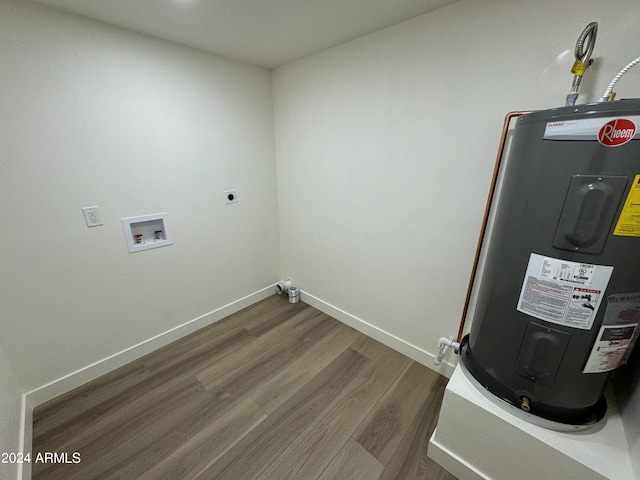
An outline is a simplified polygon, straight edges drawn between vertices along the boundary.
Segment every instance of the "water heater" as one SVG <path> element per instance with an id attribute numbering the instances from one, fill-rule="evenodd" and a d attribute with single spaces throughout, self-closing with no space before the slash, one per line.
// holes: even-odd
<path id="1" fill-rule="evenodd" d="M 602 392 L 614 369 L 626 361 L 639 333 L 640 309 L 640 98 L 565 107 L 531 113 L 517 118 L 488 246 L 471 331 L 463 340 L 460 354 L 464 367 L 483 388 L 519 409 L 551 422 L 577 428 L 595 423 L 604 416 L 607 406 Z"/>

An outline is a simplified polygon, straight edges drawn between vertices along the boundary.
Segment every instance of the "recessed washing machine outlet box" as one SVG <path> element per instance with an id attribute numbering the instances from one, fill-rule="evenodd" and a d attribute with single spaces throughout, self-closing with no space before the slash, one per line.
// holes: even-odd
<path id="1" fill-rule="evenodd" d="M 167 213 L 155 214 L 123 218 L 122 220 L 125 236 L 127 242 L 128 248 L 131 253 L 169 245 L 173 243 L 168 221 Z"/>

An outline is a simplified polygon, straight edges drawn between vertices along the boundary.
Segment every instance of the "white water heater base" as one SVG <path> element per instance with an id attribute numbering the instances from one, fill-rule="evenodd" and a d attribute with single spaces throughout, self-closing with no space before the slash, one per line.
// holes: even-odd
<path id="1" fill-rule="evenodd" d="M 628 445 L 614 397 L 607 392 L 608 411 L 602 425 L 583 432 L 557 432 L 532 424 L 513 415 L 490 400 L 473 385 L 462 370 L 462 366 L 458 365 L 447 385 L 436 429 L 429 442 L 428 456 L 461 480 L 561 479 L 566 480 L 635 480 Z"/>

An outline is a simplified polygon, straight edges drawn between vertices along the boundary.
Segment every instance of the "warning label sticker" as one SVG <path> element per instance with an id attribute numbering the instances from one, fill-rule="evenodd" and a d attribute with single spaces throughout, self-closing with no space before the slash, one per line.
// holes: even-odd
<path id="1" fill-rule="evenodd" d="M 603 295 L 613 271 L 613 267 L 581 263 L 546 257 L 532 253 L 528 265 L 517 306 L 517 310 L 539 319 L 553 323 L 581 329 L 590 329 L 600 306 Z"/>
<path id="2" fill-rule="evenodd" d="M 636 237 L 640 236 L 640 173 L 635 178 L 628 195 L 621 213 L 615 228 L 613 234 L 619 236 L 632 236 Z"/>
<path id="3" fill-rule="evenodd" d="M 584 368 L 583 373 L 600 373 L 612 370 L 619 366 L 625 354 L 628 350 L 635 335 L 637 325 L 629 324 L 631 325 L 611 326 L 602 326 L 599 333 L 591 353 Z"/>
<path id="4" fill-rule="evenodd" d="M 582 373 L 599 373 L 612 370 L 626 363 L 640 334 L 640 292 L 610 295 L 607 299 L 608 304 L 605 312 L 602 325 L 593 348 Z"/>

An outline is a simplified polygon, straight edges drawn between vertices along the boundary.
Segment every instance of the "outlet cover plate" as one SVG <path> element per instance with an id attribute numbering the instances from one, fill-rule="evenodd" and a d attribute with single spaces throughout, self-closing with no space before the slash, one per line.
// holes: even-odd
<path id="1" fill-rule="evenodd" d="M 224 192 L 225 199 L 225 203 L 228 204 L 237 203 L 238 199 L 237 192 L 236 190 L 228 190 Z"/>
<path id="2" fill-rule="evenodd" d="M 98 206 L 94 206 L 90 207 L 83 207 L 82 209 L 87 227 L 93 227 L 103 225 L 99 211 Z"/>

